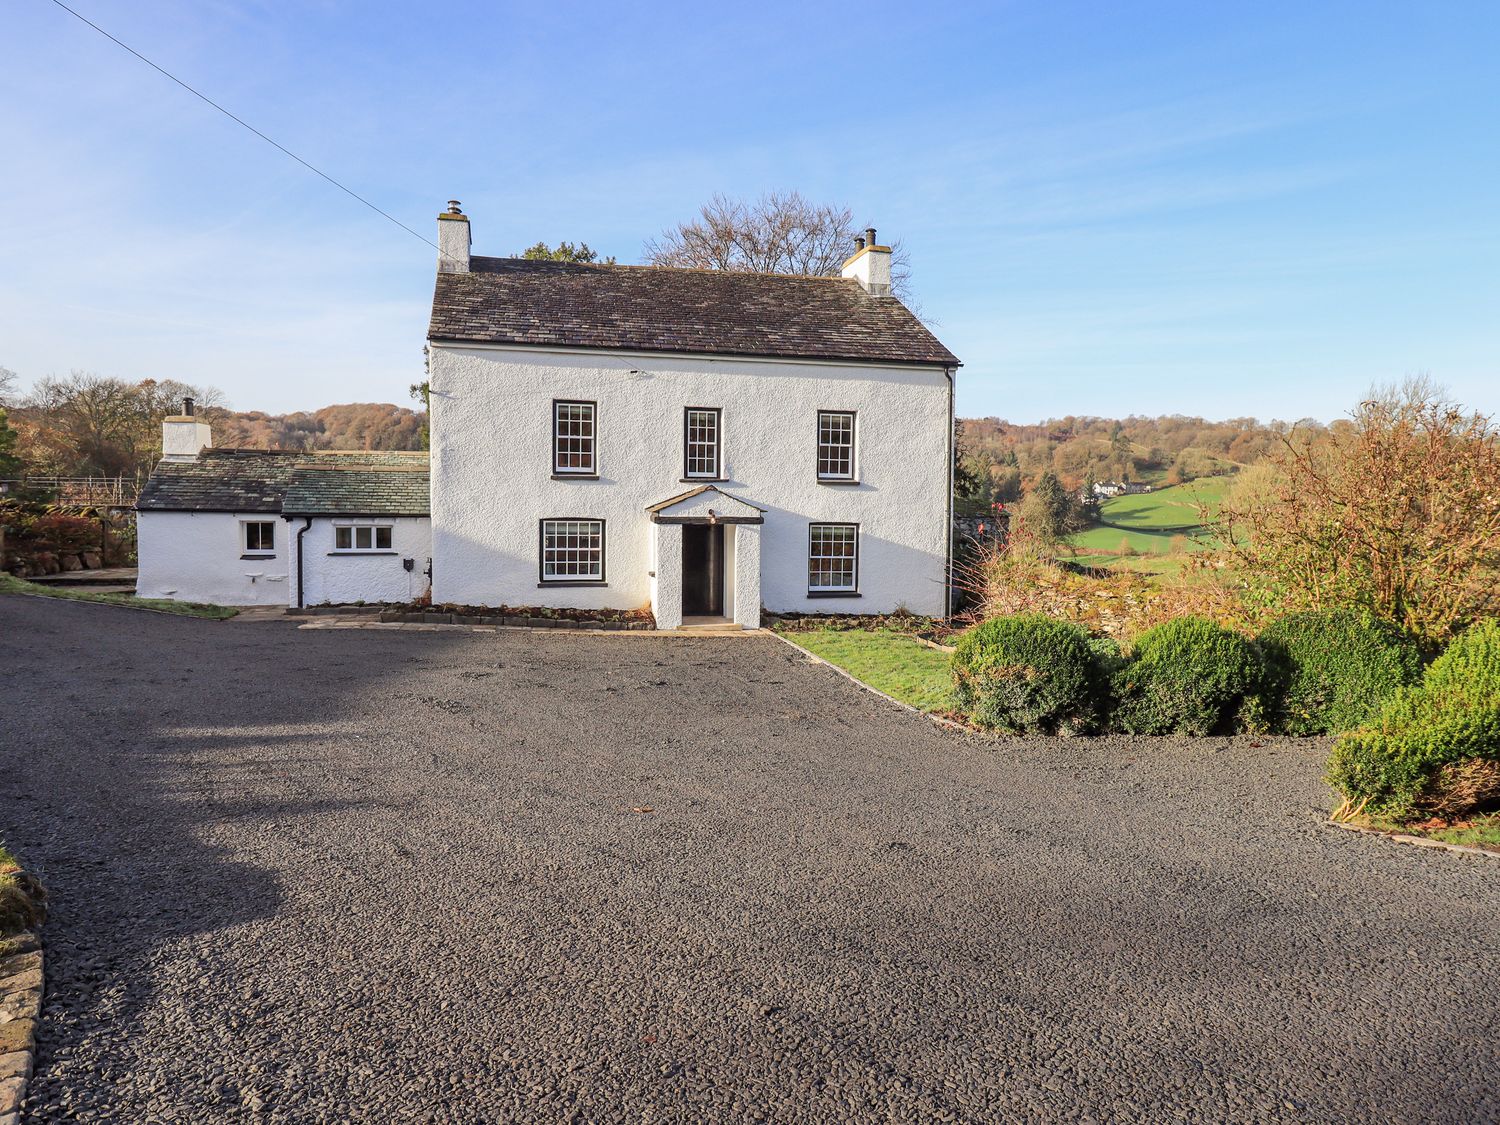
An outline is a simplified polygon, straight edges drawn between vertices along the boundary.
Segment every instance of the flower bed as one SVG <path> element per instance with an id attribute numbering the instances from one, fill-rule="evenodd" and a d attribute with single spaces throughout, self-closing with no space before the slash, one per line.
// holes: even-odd
<path id="1" fill-rule="evenodd" d="M 656 622 L 650 610 L 583 609 L 529 606 L 481 606 L 447 603 L 436 605 L 408 603 L 389 607 L 380 613 L 380 621 L 391 622 L 481 625 L 540 628 L 602 629 L 608 631 L 637 630 L 655 630 Z"/>

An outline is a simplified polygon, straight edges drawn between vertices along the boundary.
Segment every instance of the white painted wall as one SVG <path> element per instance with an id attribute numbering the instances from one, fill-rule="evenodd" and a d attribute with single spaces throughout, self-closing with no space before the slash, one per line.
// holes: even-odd
<path id="1" fill-rule="evenodd" d="M 768 510 L 760 534 L 760 596 L 771 611 L 887 612 L 901 606 L 926 615 L 943 613 L 947 527 L 949 387 L 941 369 L 615 354 L 435 343 L 431 347 L 434 600 L 478 604 L 526 604 L 627 609 L 649 604 L 653 525 L 643 508 L 693 487 L 683 482 L 683 410 L 689 406 L 723 408 L 725 491 Z M 606 519 L 607 586 L 538 589 L 538 520 L 571 517 Z M 809 599 L 806 588 L 807 525 L 812 520 L 860 523 L 860 599 Z M 558 397 L 598 402 L 599 481 L 551 479 L 551 402 Z M 816 478 L 816 412 L 820 409 L 857 410 L 858 485 L 821 485 Z M 735 589 L 743 594 L 747 577 L 736 566 Z"/>
<path id="2" fill-rule="evenodd" d="M 430 520 L 425 517 L 380 517 L 368 519 L 336 519 L 316 517 L 301 539 L 304 556 L 303 579 L 303 605 L 308 606 L 412 601 L 426 590 L 426 571 L 431 552 Z M 359 553 L 334 553 L 334 527 L 355 524 L 391 525 L 393 549 L 389 552 Z M 296 605 L 296 577 L 297 535 L 304 525 L 305 517 L 294 517 L 287 526 L 291 545 L 288 605 Z M 404 558 L 414 559 L 410 573 L 402 566 Z"/>
<path id="3" fill-rule="evenodd" d="M 137 595 L 144 597 L 164 598 L 236 606 L 288 604 L 288 543 L 286 522 L 276 513 L 201 513 L 141 511 L 137 514 L 138 568 Z M 243 559 L 242 520 L 269 520 L 275 523 L 275 555 L 271 558 Z"/>

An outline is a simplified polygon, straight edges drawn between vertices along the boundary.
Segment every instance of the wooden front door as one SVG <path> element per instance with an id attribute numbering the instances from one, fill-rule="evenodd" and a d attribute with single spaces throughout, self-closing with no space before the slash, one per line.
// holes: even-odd
<path id="1" fill-rule="evenodd" d="M 683 528 L 682 613 L 686 616 L 722 616 L 724 575 L 723 524 L 685 524 Z"/>

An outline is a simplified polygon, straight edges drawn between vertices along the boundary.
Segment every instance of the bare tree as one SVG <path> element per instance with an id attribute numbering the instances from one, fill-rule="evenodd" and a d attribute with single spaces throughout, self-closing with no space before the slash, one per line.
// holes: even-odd
<path id="1" fill-rule="evenodd" d="M 796 192 L 771 192 L 750 203 L 718 193 L 700 209 L 698 218 L 677 225 L 644 245 L 644 258 L 651 265 L 819 276 L 838 276 L 844 261 L 854 252 L 857 232 L 849 206 L 813 203 Z M 893 293 L 906 301 L 910 294 L 910 257 L 898 241 L 893 244 Z"/>
<path id="2" fill-rule="evenodd" d="M 0 408 L 15 404 L 15 396 L 19 381 L 19 377 L 16 372 L 8 368 L 0 367 Z"/>

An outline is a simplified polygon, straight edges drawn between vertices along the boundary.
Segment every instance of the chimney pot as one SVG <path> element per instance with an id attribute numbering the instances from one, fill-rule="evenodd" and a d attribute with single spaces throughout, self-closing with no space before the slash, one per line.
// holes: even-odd
<path id="1" fill-rule="evenodd" d="M 453 214 L 462 214 L 462 209 L 460 201 L 456 200 L 448 200 L 448 213 Z"/>
<path id="2" fill-rule="evenodd" d="M 873 297 L 891 297 L 892 273 L 892 253 L 888 247 L 879 247 L 876 238 L 876 231 L 874 227 L 865 229 L 864 235 L 855 237 L 856 251 L 844 264 L 841 274 L 844 278 L 856 280 L 865 291 Z"/>
<path id="3" fill-rule="evenodd" d="M 195 399 L 190 396 L 185 396 L 182 401 L 182 412 L 184 416 L 192 417 L 195 413 Z"/>

